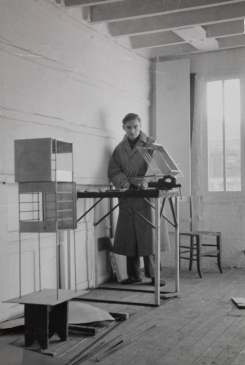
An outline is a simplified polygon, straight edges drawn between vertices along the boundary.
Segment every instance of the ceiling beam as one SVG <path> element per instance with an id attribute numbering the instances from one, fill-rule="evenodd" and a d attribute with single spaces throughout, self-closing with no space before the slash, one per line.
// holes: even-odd
<path id="1" fill-rule="evenodd" d="M 245 38 L 241 36 L 234 36 L 236 37 L 231 37 L 223 38 L 219 39 L 219 49 L 215 50 L 199 50 L 193 47 L 189 44 L 168 46 L 164 47 L 156 47 L 151 49 L 150 52 L 150 58 L 162 58 L 164 61 L 164 58 L 174 57 L 180 55 L 185 55 L 198 54 L 206 52 L 220 51 L 225 50 L 236 48 L 245 47 Z M 232 41 L 231 38 L 235 38 Z M 191 46 L 192 48 L 188 47 Z"/>
<path id="2" fill-rule="evenodd" d="M 109 29 L 112 36 L 116 37 L 134 35 L 174 29 L 197 25 L 203 25 L 241 19 L 245 17 L 245 9 L 244 2 L 238 2 L 238 3 L 223 5 L 221 11 L 220 7 L 205 8 L 197 10 L 183 11 L 176 13 L 150 17 L 140 19 L 119 21 L 108 24 Z"/>
<path id="3" fill-rule="evenodd" d="M 240 46 L 245 46 L 245 34 L 241 35 L 240 35 L 225 37 L 223 39 L 223 37 L 219 39 L 219 44 L 220 48 L 232 48 Z"/>
<path id="4" fill-rule="evenodd" d="M 206 25 L 205 27 L 207 38 L 225 37 L 230 35 L 232 36 L 233 35 L 244 34 L 244 21 L 245 20 L 241 19 L 240 20 L 215 24 Z"/>
<path id="5" fill-rule="evenodd" d="M 114 2 L 120 1 L 121 2 L 126 0 L 64 0 L 65 7 L 66 6 L 78 6 L 76 5 L 83 6 L 98 5 L 111 3 Z M 60 2 L 60 0 L 56 0 L 56 2 Z"/>
<path id="6" fill-rule="evenodd" d="M 142 35 L 134 36 L 130 37 L 130 40 L 132 49 L 148 48 L 150 47 L 163 46 L 181 43 L 186 43 L 186 41 L 184 40 L 176 34 L 171 31 L 168 31 L 164 32 L 160 32 Z"/>
<path id="7" fill-rule="evenodd" d="M 100 6 L 101 5 L 91 7 L 91 23 L 107 22 L 130 19 L 135 19 L 143 17 L 158 15 L 175 12 L 187 10 L 192 10 L 223 5 L 231 3 L 233 4 L 237 2 L 242 2 L 245 0 L 184 0 L 180 1 L 166 0 L 130 0 L 126 1 L 121 1 L 113 2 Z"/>
<path id="8" fill-rule="evenodd" d="M 192 52 L 196 51 L 196 48 L 191 45 L 187 43 L 180 45 L 172 45 L 161 47 L 155 47 L 150 50 L 150 58 L 156 58 L 160 56 L 162 57 L 175 56 L 184 54 L 188 54 Z"/>

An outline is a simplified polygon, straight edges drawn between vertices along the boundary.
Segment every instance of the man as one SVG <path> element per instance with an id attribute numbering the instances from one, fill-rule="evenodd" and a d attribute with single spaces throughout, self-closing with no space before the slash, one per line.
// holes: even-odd
<path id="1" fill-rule="evenodd" d="M 151 279 L 151 283 L 155 285 L 154 243 L 154 229 L 144 221 L 135 211 L 136 210 L 148 220 L 152 222 L 152 207 L 142 198 L 128 198 L 121 202 L 119 209 L 119 214 L 114 242 L 113 252 L 122 255 L 126 256 L 128 278 L 123 280 L 121 284 L 130 284 L 142 281 L 140 265 L 140 257 L 143 255 L 145 272 L 145 276 Z M 146 188 L 148 183 L 143 179 L 148 167 L 144 159 L 136 155 L 139 154 L 136 146 L 144 147 L 148 147 L 154 143 L 154 139 L 147 136 L 141 129 L 141 120 L 137 114 L 129 113 L 123 118 L 123 128 L 126 133 L 122 141 L 116 147 L 110 160 L 108 173 L 109 177 L 116 189 L 129 189 L 131 184 Z M 168 250 L 168 234 L 165 222 L 165 229 L 161 234 L 162 243 Z M 160 281 L 160 286 L 165 286 L 164 281 Z M 138 161 L 136 166 L 132 161 Z M 134 178 L 129 178 L 132 173 Z"/>

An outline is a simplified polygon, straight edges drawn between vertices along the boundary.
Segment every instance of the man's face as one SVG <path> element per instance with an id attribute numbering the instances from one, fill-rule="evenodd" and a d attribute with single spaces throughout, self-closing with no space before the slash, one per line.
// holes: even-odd
<path id="1" fill-rule="evenodd" d="M 139 136 L 141 128 L 141 122 L 137 119 L 134 120 L 126 122 L 123 126 L 123 128 L 125 131 L 128 138 L 133 141 L 134 140 Z"/>

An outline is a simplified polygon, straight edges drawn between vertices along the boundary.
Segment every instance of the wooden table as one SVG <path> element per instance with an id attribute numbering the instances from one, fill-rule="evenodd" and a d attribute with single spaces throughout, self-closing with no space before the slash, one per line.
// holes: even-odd
<path id="1" fill-rule="evenodd" d="M 57 289 L 43 289 L 43 290 L 5 301 L 5 303 L 15 303 L 24 304 L 25 308 L 24 310 L 25 324 L 25 346 L 31 346 L 36 339 L 42 349 L 48 348 L 49 344 L 49 339 L 54 335 L 52 334 L 57 333 L 61 341 L 66 341 L 68 334 L 68 301 L 87 292 L 85 291 L 79 291 L 60 289 L 58 291 L 58 300 L 57 297 Z"/>
<path id="2" fill-rule="evenodd" d="M 167 296 L 176 296 L 179 292 L 179 190 L 175 189 L 171 190 L 162 190 L 153 188 L 139 190 L 135 189 L 129 190 L 118 190 L 96 191 L 77 191 L 77 198 L 81 199 L 92 198 L 98 199 L 91 208 L 84 213 L 78 220 L 79 221 L 89 213 L 99 202 L 105 198 L 126 198 L 155 198 L 155 206 L 153 207 L 155 210 L 155 225 L 145 219 L 145 222 L 151 225 L 155 230 L 155 295 L 154 306 L 160 306 L 160 226 L 162 217 L 168 221 L 175 229 L 175 267 L 176 271 L 175 282 L 175 291 L 172 293 L 168 293 Z M 173 221 L 171 221 L 162 215 L 162 210 L 166 200 L 169 201 L 173 219 Z M 94 223 L 95 227 L 104 219 L 115 209 L 121 204 L 119 203 L 97 222 Z M 142 219 L 145 218 L 140 213 L 136 212 L 141 215 Z M 163 199 L 163 203 L 160 202 L 161 198 Z M 161 298 L 165 296 L 161 294 Z"/>

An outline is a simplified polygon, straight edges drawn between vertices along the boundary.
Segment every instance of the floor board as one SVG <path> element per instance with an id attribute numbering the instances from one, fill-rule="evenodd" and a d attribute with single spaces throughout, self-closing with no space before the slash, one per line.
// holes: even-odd
<path id="1" fill-rule="evenodd" d="M 151 296 L 154 300 L 154 294 L 103 289 L 94 290 L 86 294 L 86 298 L 100 298 L 110 300 L 116 299 L 125 301 L 125 304 L 95 302 L 90 304 L 110 312 L 129 312 L 129 319 L 122 322 L 105 336 L 97 345 L 104 341 L 109 343 L 117 336 L 122 334 L 124 342 L 155 325 L 154 329 L 150 334 L 138 339 L 100 361 L 101 365 L 212 365 L 245 365 L 245 310 L 240 309 L 231 301 L 232 297 L 245 297 L 245 270 L 239 269 L 232 269 L 220 274 L 218 270 L 210 271 L 204 269 L 204 276 L 201 280 L 196 271 L 190 272 L 186 270 L 181 270 L 180 277 L 180 285 L 181 297 L 172 298 L 161 302 L 161 307 L 149 307 L 130 304 L 129 301 L 148 301 Z M 70 343 L 63 344 L 59 343 L 59 348 L 56 352 L 60 357 L 61 363 L 72 364 L 81 358 L 83 351 L 105 332 L 108 327 L 92 338 L 82 342 L 80 337 L 70 339 Z M 163 269 L 161 274 L 167 285 L 162 290 L 174 289 L 174 269 Z M 19 334 L 14 337 L 9 334 L 8 340 L 5 335 L 0 337 L 0 344 L 7 345 L 14 339 L 18 339 Z M 95 363 L 98 356 L 102 354 L 103 350 L 81 363 L 86 365 Z M 145 287 L 152 288 L 143 283 L 135 286 L 140 288 Z M 70 350 L 72 344 L 76 347 Z M 28 350 L 24 350 L 27 354 L 28 359 Z"/>

